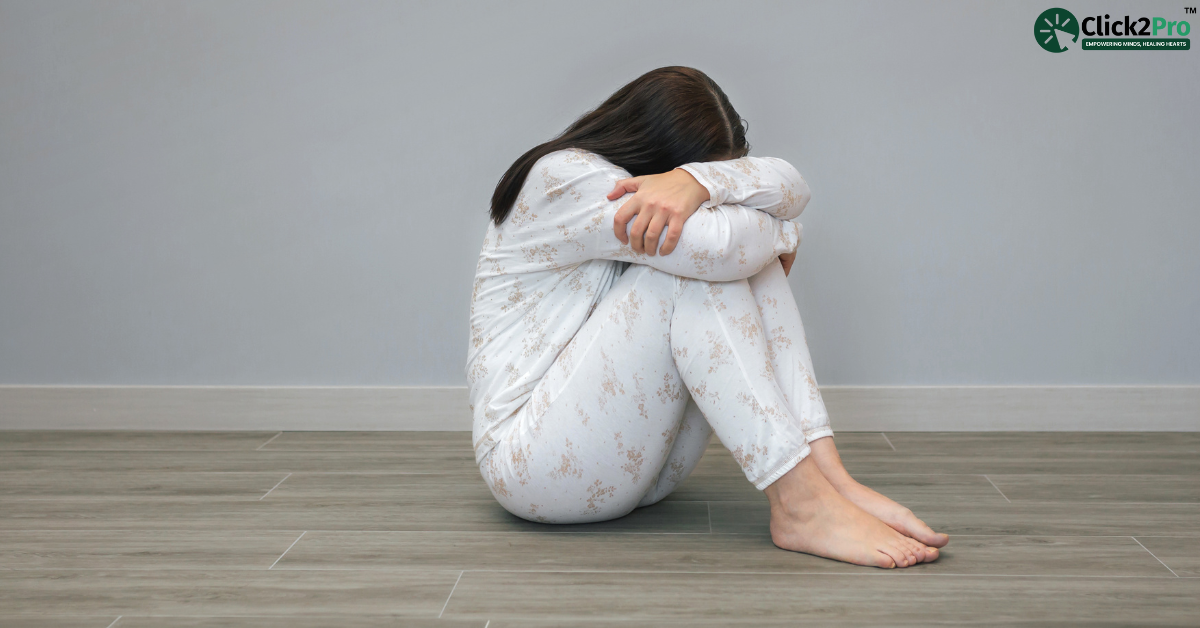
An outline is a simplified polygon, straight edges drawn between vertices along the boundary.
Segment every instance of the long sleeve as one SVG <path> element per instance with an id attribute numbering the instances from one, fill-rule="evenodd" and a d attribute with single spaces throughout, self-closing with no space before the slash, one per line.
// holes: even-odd
<path id="1" fill-rule="evenodd" d="M 670 254 L 650 256 L 638 253 L 618 240 L 613 231 L 615 213 L 628 200 L 628 196 L 610 202 L 606 197 L 618 180 L 629 177 L 627 172 L 606 162 L 571 162 L 572 154 L 568 153 L 531 174 L 525 189 L 504 226 L 505 241 L 513 245 L 501 263 L 511 271 L 527 271 L 560 268 L 592 259 L 616 260 L 646 265 L 676 275 L 715 281 L 726 281 L 750 277 L 781 254 L 794 252 L 800 241 L 801 228 L 798 223 L 779 220 L 762 211 L 736 205 L 723 205 L 701 208 L 685 222 L 677 247 Z"/>
<path id="2" fill-rule="evenodd" d="M 790 220 L 800 215 L 811 197 L 809 186 L 797 170 L 785 160 L 771 157 L 747 157 L 732 160 L 690 163 L 679 167 L 689 173 L 709 191 L 710 199 L 701 207 L 733 204 L 765 212 L 782 220 Z"/>
<path id="3" fill-rule="evenodd" d="M 714 281 L 731 281 L 752 276 L 780 255 L 794 252 L 800 240 L 801 228 L 798 223 L 779 220 L 763 212 L 735 205 L 721 205 L 700 209 L 687 220 L 675 250 L 668 254 L 651 256 L 637 253 L 629 246 L 621 244 L 612 231 L 613 218 L 621 203 L 617 201 L 604 209 L 602 223 L 607 227 L 596 235 L 591 255 L 599 259 L 610 259 L 646 265 L 675 275 Z M 665 232 L 660 238 L 660 245 L 666 236 Z"/>

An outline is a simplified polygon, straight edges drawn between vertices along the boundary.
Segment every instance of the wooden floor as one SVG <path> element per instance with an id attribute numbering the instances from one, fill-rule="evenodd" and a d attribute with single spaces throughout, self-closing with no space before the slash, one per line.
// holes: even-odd
<path id="1" fill-rule="evenodd" d="M 467 433 L 280 433 L 0 432 L 0 627 L 223 626 L 311 627 L 422 626 L 426 627 L 920 625 L 1200 625 L 1200 434 L 962 433 L 839 433 L 836 441 L 852 474 L 903 503 L 953 539 L 939 562 L 905 570 L 861 568 L 774 548 L 768 536 L 766 498 L 748 484 L 726 451 L 715 443 L 693 476 L 667 500 L 617 521 L 583 526 L 545 526 L 516 519 L 497 506 L 477 473 Z"/>

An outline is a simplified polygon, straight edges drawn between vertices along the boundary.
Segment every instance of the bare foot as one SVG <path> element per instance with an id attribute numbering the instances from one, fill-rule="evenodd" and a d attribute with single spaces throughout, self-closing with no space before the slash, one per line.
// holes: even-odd
<path id="1" fill-rule="evenodd" d="M 770 530 L 773 542 L 780 548 L 812 554 L 855 564 L 885 568 L 906 567 L 936 559 L 937 550 L 926 546 L 894 530 L 838 493 L 821 472 L 811 455 L 764 490 L 771 504 Z"/>
<path id="2" fill-rule="evenodd" d="M 907 508 L 879 493 L 859 483 L 850 476 L 842 464 L 832 438 L 821 438 L 809 443 L 812 450 L 810 457 L 814 459 L 818 467 L 838 493 L 862 509 L 876 517 L 897 531 L 934 549 L 946 546 L 949 541 L 948 535 L 935 532 Z"/>

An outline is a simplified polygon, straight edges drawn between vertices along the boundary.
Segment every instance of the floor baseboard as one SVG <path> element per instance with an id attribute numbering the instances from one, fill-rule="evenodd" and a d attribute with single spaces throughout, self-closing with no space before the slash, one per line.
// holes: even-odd
<path id="1" fill-rule="evenodd" d="M 277 430 L 317 431 L 434 430 L 471 430 L 465 387 L 304 387 L 140 386 L 34 386 L 0 385 L 0 429 Z M 1200 431 L 1200 386 L 829 386 L 821 388 L 835 430 L 856 431 Z"/>

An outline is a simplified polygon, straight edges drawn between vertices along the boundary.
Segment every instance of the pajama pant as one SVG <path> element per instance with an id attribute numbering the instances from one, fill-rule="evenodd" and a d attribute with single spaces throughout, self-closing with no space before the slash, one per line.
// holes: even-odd
<path id="1" fill-rule="evenodd" d="M 676 276 L 640 264 L 628 267 L 535 388 L 531 398 L 494 436 L 498 442 L 479 464 L 483 477 L 501 506 L 521 518 L 548 523 L 579 523 L 613 519 L 665 498 L 696 467 L 714 431 L 750 480 L 760 490 L 773 483 L 810 453 L 809 442 L 833 434 L 814 376 L 799 312 L 780 263 L 776 259 L 752 278 L 728 282 L 712 282 Z"/>

